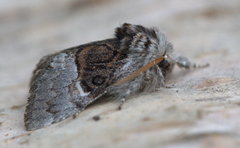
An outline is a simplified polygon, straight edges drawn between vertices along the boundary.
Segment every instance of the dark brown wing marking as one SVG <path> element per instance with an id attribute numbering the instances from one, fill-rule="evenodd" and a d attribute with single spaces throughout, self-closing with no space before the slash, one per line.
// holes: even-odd
<path id="1" fill-rule="evenodd" d="M 77 66 L 78 76 L 77 81 L 82 90 L 82 94 L 90 94 L 86 97 L 82 97 L 70 100 L 75 103 L 77 108 L 80 110 L 84 109 L 86 106 L 98 98 L 104 93 L 106 92 L 108 86 L 109 86 L 113 84 L 118 80 L 114 76 L 115 71 L 118 69 L 122 68 L 122 66 L 127 62 L 123 60 L 127 57 L 126 54 L 119 53 L 119 49 L 115 48 L 111 43 L 100 43 L 102 42 L 85 47 L 82 49 L 77 50 L 73 51 L 75 54 L 75 62 Z"/>
<path id="2" fill-rule="evenodd" d="M 81 83 L 82 88 L 83 86 L 84 92 L 90 92 L 100 87 L 105 88 L 113 84 L 114 79 L 113 78 L 115 70 L 116 72 L 117 67 L 118 69 L 122 67 L 124 63 L 120 60 L 125 55 L 123 55 L 115 48 L 110 44 L 106 43 L 88 47 L 83 50 L 76 52 L 76 61 L 78 69 L 78 75 L 79 73 L 78 79 Z"/>

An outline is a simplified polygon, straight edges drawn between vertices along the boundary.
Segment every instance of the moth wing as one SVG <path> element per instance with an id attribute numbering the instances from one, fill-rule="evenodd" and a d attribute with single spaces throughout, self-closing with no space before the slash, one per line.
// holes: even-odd
<path id="1" fill-rule="evenodd" d="M 111 58 L 111 60 L 107 60 L 101 59 L 104 61 L 102 62 L 98 59 L 93 57 L 89 59 L 86 57 L 96 55 L 100 51 L 95 49 L 99 46 L 95 46 L 84 50 L 84 49 L 54 54 L 43 58 L 38 64 L 31 82 L 30 95 L 28 99 L 28 103 L 24 117 L 24 119 L 27 130 L 31 130 L 38 129 L 51 124 L 62 120 L 68 117 L 77 113 L 82 110 L 89 104 L 98 98 L 106 92 L 106 88 L 115 82 L 113 77 L 116 69 L 114 64 L 106 65 L 112 61 L 117 60 L 111 57 L 117 56 L 116 51 L 112 52 L 114 48 L 109 48 L 112 50 L 105 50 L 106 46 L 102 47 L 103 52 L 99 53 L 109 54 L 109 57 L 104 56 L 107 58 Z"/>

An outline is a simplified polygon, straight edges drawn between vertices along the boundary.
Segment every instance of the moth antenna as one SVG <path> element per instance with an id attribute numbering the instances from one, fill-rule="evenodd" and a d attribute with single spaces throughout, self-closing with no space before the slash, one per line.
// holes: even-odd
<path id="1" fill-rule="evenodd" d="M 163 56 L 149 63 L 132 74 L 124 79 L 112 85 L 114 86 L 127 81 L 136 77 L 142 73 L 146 71 L 150 68 L 154 66 L 155 65 L 156 65 L 162 61 L 162 60 L 166 58 L 166 56 Z"/>
<path id="2" fill-rule="evenodd" d="M 179 55 L 176 59 L 176 63 L 179 67 L 187 69 L 195 69 L 204 68 L 209 66 L 209 63 L 200 65 L 200 64 L 193 63 L 189 61 L 186 57 L 180 56 Z"/>

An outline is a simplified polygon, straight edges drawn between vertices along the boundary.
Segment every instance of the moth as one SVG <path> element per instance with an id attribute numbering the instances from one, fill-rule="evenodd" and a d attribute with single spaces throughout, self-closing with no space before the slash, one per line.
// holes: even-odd
<path id="1" fill-rule="evenodd" d="M 177 57 L 173 57 L 173 45 L 169 42 L 164 34 L 155 28 L 146 28 L 140 25 L 134 25 L 126 23 L 115 29 L 115 37 L 108 39 L 89 43 L 70 48 L 44 57 L 41 59 L 33 73 L 30 85 L 30 95 L 28 99 L 28 104 L 24 116 L 25 125 L 27 130 L 35 130 L 60 121 L 71 116 L 75 115 L 86 108 L 89 104 L 106 94 L 115 98 L 124 100 L 139 93 L 156 91 L 157 88 L 164 87 L 167 75 L 171 72 L 175 64 L 185 68 L 197 67 L 196 65 L 189 62 L 187 58 L 181 56 Z M 205 67 L 206 65 L 198 67 Z"/>

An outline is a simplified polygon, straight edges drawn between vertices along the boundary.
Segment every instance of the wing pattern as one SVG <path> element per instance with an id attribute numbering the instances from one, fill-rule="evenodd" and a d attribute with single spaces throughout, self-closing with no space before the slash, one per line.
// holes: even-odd
<path id="1" fill-rule="evenodd" d="M 125 54 L 121 54 L 116 47 L 119 44 L 110 44 L 114 41 L 110 40 L 108 41 L 100 42 L 84 45 L 66 50 L 63 52 L 57 53 L 43 58 L 38 64 L 31 82 L 30 94 L 24 118 L 27 130 L 31 130 L 38 129 L 51 124 L 62 120 L 81 111 L 88 105 L 105 93 L 108 87 L 118 80 L 114 77 L 114 72 L 119 69 L 124 65 Z"/>

